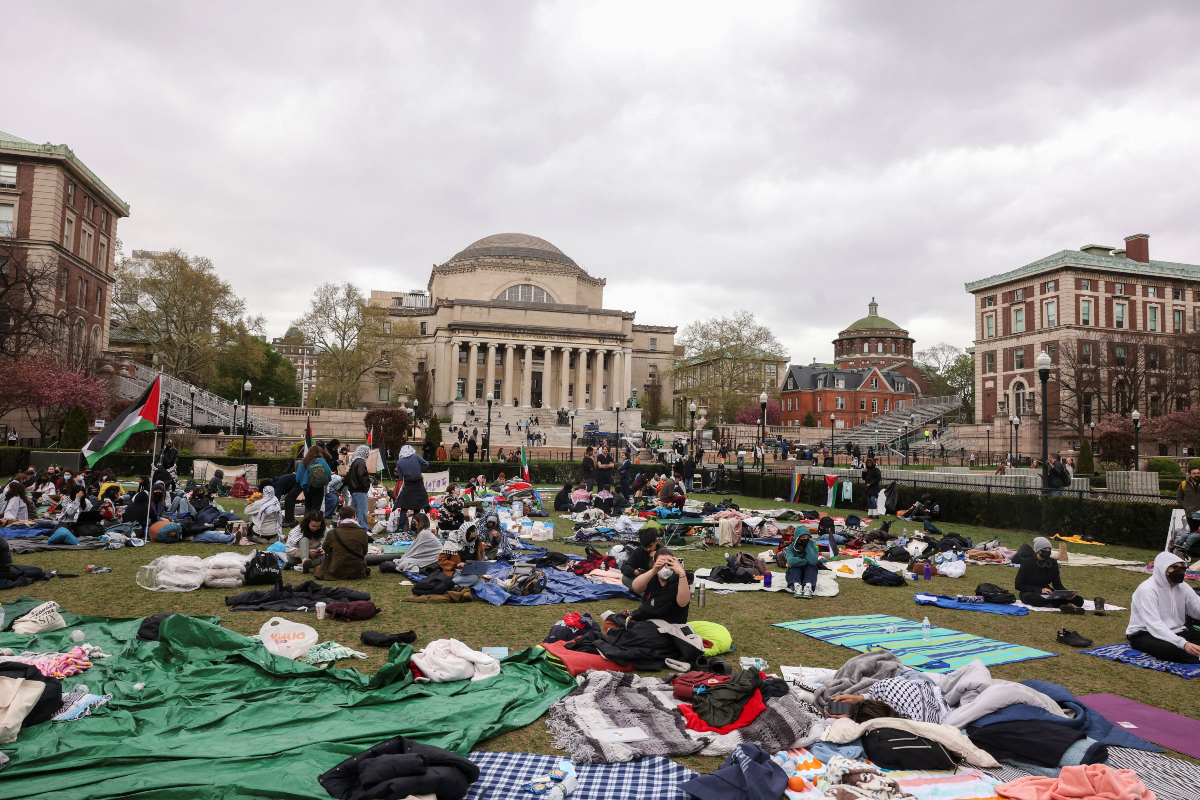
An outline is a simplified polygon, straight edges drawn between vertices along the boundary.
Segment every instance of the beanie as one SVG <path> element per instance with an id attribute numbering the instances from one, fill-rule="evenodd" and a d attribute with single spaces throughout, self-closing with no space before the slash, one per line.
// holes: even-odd
<path id="1" fill-rule="evenodd" d="M 1052 549 L 1052 544 L 1046 537 L 1036 537 L 1033 542 L 1033 548 L 1035 552 L 1039 552 L 1045 549 Z"/>

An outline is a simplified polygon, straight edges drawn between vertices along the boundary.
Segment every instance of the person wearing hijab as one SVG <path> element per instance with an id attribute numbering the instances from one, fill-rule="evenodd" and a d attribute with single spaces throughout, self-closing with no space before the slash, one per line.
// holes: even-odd
<path id="1" fill-rule="evenodd" d="M 401 482 L 396 491 L 396 507 L 408 512 L 422 511 L 429 514 L 429 499 L 423 482 L 423 469 L 428 467 L 428 462 L 416 453 L 415 449 L 410 445 L 403 445 L 395 469 Z M 400 522 L 404 527 L 400 529 L 405 531 L 407 524 L 406 515 L 401 515 Z"/>
<path id="2" fill-rule="evenodd" d="M 282 530 L 282 510 L 272 485 L 263 486 L 262 497 L 258 500 L 247 505 L 244 511 L 250 522 L 249 531 L 249 538 L 260 543 L 273 543 L 279 540 Z"/>
<path id="3" fill-rule="evenodd" d="M 1050 541 L 1044 537 L 1036 537 L 1033 542 L 1034 558 L 1022 561 L 1015 579 L 1015 588 L 1022 603 L 1034 607 L 1056 607 L 1065 613 L 1082 613 L 1083 597 L 1076 592 L 1066 590 L 1061 581 L 1059 563 L 1051 557 L 1052 547 Z"/>
<path id="4" fill-rule="evenodd" d="M 1200 664 L 1200 596 L 1189 586 L 1185 584 L 1186 564 L 1179 556 L 1164 551 L 1156 556 L 1152 575 L 1135 590 L 1132 599 L 1129 623 L 1125 632 L 1131 647 L 1155 658 L 1176 663 Z"/>
<path id="5" fill-rule="evenodd" d="M 788 589 L 793 591 L 795 598 L 812 599 L 817 580 L 818 565 L 821 561 L 816 543 L 812 539 L 811 532 L 806 528 L 802 528 L 785 548 L 784 553 L 787 565 L 786 576 L 786 584 Z"/>
<path id="6" fill-rule="evenodd" d="M 362 445 L 357 447 L 351 457 L 349 467 L 344 480 L 345 488 L 349 491 L 351 498 L 351 503 L 355 510 L 359 526 L 365 529 L 369 529 L 368 516 L 368 493 L 371 487 L 371 479 L 366 464 L 366 460 L 370 453 L 370 446 Z"/>

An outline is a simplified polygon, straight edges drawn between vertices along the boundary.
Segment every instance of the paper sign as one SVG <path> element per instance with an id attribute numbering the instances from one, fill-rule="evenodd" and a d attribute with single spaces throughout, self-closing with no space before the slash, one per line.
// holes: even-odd
<path id="1" fill-rule="evenodd" d="M 424 474 L 423 477 L 424 485 L 427 493 L 445 493 L 448 489 L 450 481 L 449 478 L 449 470 L 443 472 Z"/>
<path id="2" fill-rule="evenodd" d="M 593 731 L 594 738 L 602 742 L 630 742 L 648 740 L 649 736 L 640 728 L 636 727 L 628 728 L 598 729 Z"/>
<path id="3" fill-rule="evenodd" d="M 1137 726 L 1129 722 L 1121 721 L 1116 723 L 1124 728 L 1133 729 L 1137 728 Z"/>
<path id="4" fill-rule="evenodd" d="M 506 658 L 509 654 L 509 647 L 482 647 L 480 651 L 497 659 Z"/>

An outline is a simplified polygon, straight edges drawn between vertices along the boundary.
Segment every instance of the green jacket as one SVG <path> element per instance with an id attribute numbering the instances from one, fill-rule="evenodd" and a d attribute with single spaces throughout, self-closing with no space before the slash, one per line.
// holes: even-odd
<path id="1" fill-rule="evenodd" d="M 1194 484 L 1189 480 L 1184 480 L 1181 484 L 1177 494 L 1178 503 L 1185 511 L 1188 517 L 1200 510 L 1200 484 Z"/>
<path id="2" fill-rule="evenodd" d="M 785 557 L 788 567 L 800 567 L 806 565 L 816 566 L 820 562 L 818 549 L 815 543 L 810 539 L 803 553 L 798 552 L 796 549 L 797 540 L 795 540 L 785 548 Z"/>

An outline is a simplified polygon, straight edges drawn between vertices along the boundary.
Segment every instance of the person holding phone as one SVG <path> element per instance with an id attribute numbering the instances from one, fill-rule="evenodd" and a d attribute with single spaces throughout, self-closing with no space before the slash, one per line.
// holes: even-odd
<path id="1" fill-rule="evenodd" d="M 642 604 L 629 617 L 633 620 L 660 619 L 668 623 L 681 625 L 687 623 L 690 598 L 690 589 L 684 567 L 669 549 L 657 546 L 655 560 L 647 571 L 636 576 L 632 582 L 632 591 L 643 598 Z"/>
<path id="2" fill-rule="evenodd" d="M 1058 607 L 1063 613 L 1082 614 L 1083 597 L 1076 592 L 1066 589 L 1061 581 L 1059 563 L 1051 557 L 1052 547 L 1050 541 L 1044 537 L 1036 537 L 1033 543 L 1036 558 L 1022 561 L 1015 579 L 1015 588 L 1021 602 L 1028 606 L 1037 607 Z"/>

